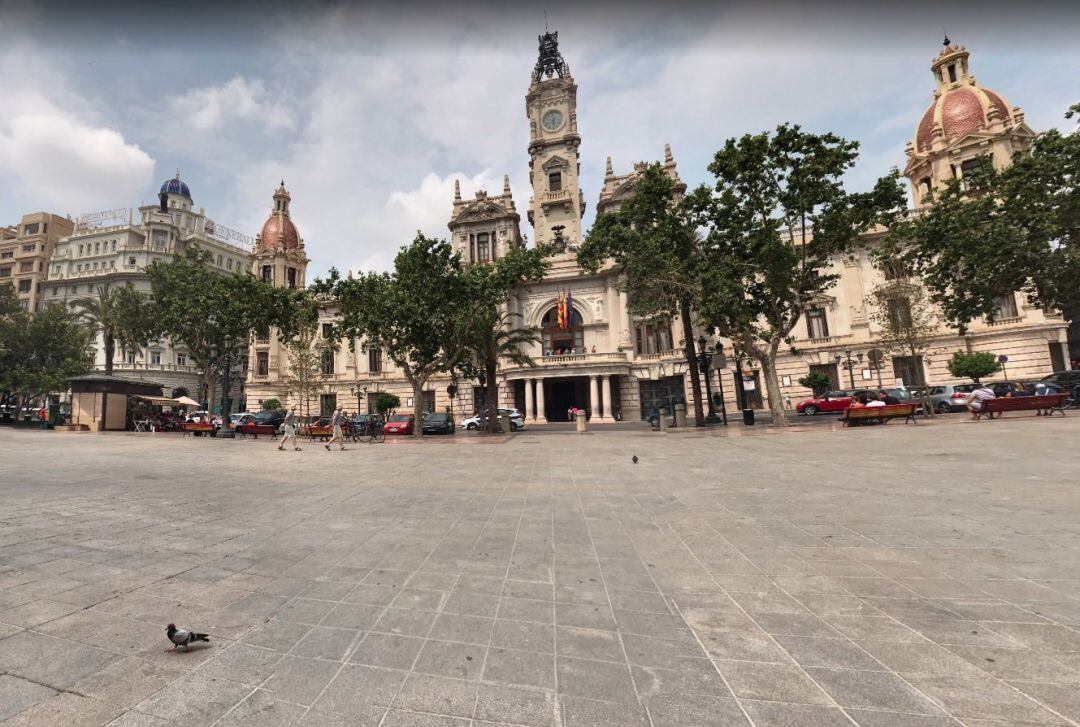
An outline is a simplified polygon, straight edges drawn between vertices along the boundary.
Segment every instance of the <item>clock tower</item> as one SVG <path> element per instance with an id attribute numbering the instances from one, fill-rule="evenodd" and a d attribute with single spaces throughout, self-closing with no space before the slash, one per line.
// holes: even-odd
<path id="1" fill-rule="evenodd" d="M 580 138 L 577 127 L 576 98 L 577 87 L 558 48 L 557 32 L 548 32 L 539 37 L 539 54 L 526 98 L 526 111 L 530 126 L 530 179 L 533 191 L 528 217 L 534 228 L 534 238 L 537 243 L 562 243 L 564 253 L 567 246 L 576 246 L 582 243 L 582 218 L 585 208 L 584 198 L 579 186 L 580 163 L 579 158 Z"/>

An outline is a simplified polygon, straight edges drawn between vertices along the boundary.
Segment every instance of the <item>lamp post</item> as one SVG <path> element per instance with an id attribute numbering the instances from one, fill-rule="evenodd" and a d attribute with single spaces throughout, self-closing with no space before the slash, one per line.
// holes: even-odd
<path id="1" fill-rule="evenodd" d="M 223 340 L 223 361 L 222 370 L 223 374 L 222 393 L 222 425 L 216 436 L 226 438 L 234 438 L 234 433 L 230 426 L 230 416 L 231 410 L 229 400 L 229 390 L 231 374 L 231 355 L 233 340 L 232 335 L 226 334 Z"/>
<path id="2" fill-rule="evenodd" d="M 721 418 L 717 416 L 713 399 L 711 385 L 711 356 L 717 352 L 716 349 L 706 349 L 707 340 L 703 335 L 698 338 L 698 364 L 704 378 L 706 386 L 706 393 L 708 404 L 708 414 L 706 418 L 706 423 L 715 423 Z M 726 425 L 726 412 L 722 422 Z"/>
<path id="3" fill-rule="evenodd" d="M 726 368 L 726 358 L 724 354 L 723 346 L 722 342 L 717 341 L 715 347 L 715 367 L 718 372 L 719 393 L 721 410 L 722 422 L 725 427 L 728 423 L 726 413 L 726 404 L 723 385 L 723 377 L 719 370 Z"/>
<path id="4" fill-rule="evenodd" d="M 357 397 L 357 416 L 362 412 L 360 410 L 361 406 L 361 397 L 366 396 L 368 389 L 367 385 L 362 386 L 358 384 L 350 388 L 350 393 Z"/>
<path id="5" fill-rule="evenodd" d="M 858 353 L 856 358 L 853 357 L 853 350 L 847 349 L 843 355 L 837 354 L 835 358 L 837 365 L 847 369 L 849 373 L 849 377 L 851 389 L 855 389 L 854 370 L 855 366 L 862 362 L 863 358 L 863 353 Z"/>

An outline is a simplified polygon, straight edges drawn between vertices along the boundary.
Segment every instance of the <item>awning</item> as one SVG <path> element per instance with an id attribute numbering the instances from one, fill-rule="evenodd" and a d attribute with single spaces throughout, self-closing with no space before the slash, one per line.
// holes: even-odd
<path id="1" fill-rule="evenodd" d="M 157 406 L 173 406 L 177 405 L 177 401 L 171 398 L 156 396 L 137 395 L 133 397 Z"/>
<path id="2" fill-rule="evenodd" d="M 176 405 L 185 406 L 200 406 L 199 402 L 187 396 L 181 396 L 173 400 Z"/>

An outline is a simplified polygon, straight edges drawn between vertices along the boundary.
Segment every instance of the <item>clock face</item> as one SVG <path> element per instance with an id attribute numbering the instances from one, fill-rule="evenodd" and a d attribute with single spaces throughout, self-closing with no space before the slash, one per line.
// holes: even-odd
<path id="1" fill-rule="evenodd" d="M 552 110 L 545 113 L 542 118 L 542 124 L 545 130 L 554 131 L 560 128 L 563 124 L 564 116 L 559 110 Z"/>

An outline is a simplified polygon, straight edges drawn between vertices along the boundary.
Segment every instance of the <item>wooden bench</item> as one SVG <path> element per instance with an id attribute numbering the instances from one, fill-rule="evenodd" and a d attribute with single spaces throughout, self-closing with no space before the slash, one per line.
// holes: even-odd
<path id="1" fill-rule="evenodd" d="M 182 425 L 182 429 L 186 435 L 202 436 L 204 434 L 212 434 L 214 431 L 214 427 L 212 423 L 206 423 L 186 422 Z"/>
<path id="2" fill-rule="evenodd" d="M 245 436 L 251 436 L 257 439 L 260 434 L 272 437 L 276 435 L 277 431 L 276 427 L 269 425 L 248 423 L 238 425 L 234 428 L 234 432 L 239 435 Z"/>
<path id="3" fill-rule="evenodd" d="M 886 423 L 891 419 L 898 418 L 903 418 L 906 422 L 917 423 L 914 417 L 915 413 L 921 409 L 921 404 L 896 404 L 891 405 L 872 407 L 859 407 L 845 409 L 841 417 L 844 426 L 848 426 L 853 422 L 863 423 L 867 422 Z"/>
<path id="4" fill-rule="evenodd" d="M 313 441 L 319 438 L 326 440 L 332 436 L 333 432 L 332 427 L 328 426 L 319 426 L 311 425 L 306 428 L 306 435 Z"/>
<path id="5" fill-rule="evenodd" d="M 1046 410 L 1048 416 L 1056 412 L 1065 415 L 1064 406 L 1070 395 L 1063 393 L 1038 396 L 1004 397 L 984 400 L 982 410 L 975 413 L 977 419 L 981 419 L 984 415 L 987 419 L 1000 418 L 1002 413 L 1009 411 L 1026 411 L 1035 410 L 1041 413 Z"/>

